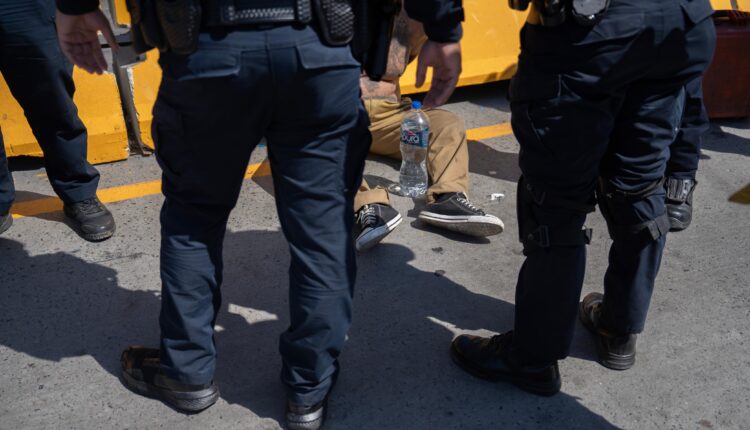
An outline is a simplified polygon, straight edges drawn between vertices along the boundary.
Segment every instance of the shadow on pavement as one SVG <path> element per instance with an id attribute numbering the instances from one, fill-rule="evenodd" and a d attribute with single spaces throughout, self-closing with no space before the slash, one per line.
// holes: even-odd
<path id="1" fill-rule="evenodd" d="M 551 398 L 540 398 L 520 391 L 506 384 L 492 384 L 468 376 L 451 363 L 447 350 L 455 332 L 485 329 L 501 332 L 512 325 L 513 304 L 470 291 L 450 280 L 451 274 L 439 269 L 427 273 L 408 264 L 415 257 L 408 248 L 393 244 L 382 244 L 358 258 L 359 272 L 354 304 L 354 322 L 341 360 L 342 373 L 331 399 L 328 429 L 436 429 L 481 428 L 615 428 L 603 418 L 589 411 L 574 398 L 563 393 Z M 224 329 L 216 336 L 220 355 L 217 378 L 222 388 L 222 396 L 227 402 L 241 404 L 260 416 L 282 421 L 283 415 L 283 390 L 279 381 L 280 361 L 277 350 L 278 336 L 287 326 L 287 246 L 281 232 L 229 232 L 225 244 L 224 310 L 217 323 Z"/>
<path id="2" fill-rule="evenodd" d="M 750 121 L 733 121 L 724 120 L 712 122 L 711 127 L 704 137 L 702 145 L 702 149 L 718 152 L 736 154 L 750 157 L 750 139 L 731 133 L 731 131 L 725 131 L 720 127 L 722 125 L 735 128 L 746 129 L 750 128 Z"/>
<path id="3" fill-rule="evenodd" d="M 159 300 L 156 291 L 132 291 L 120 287 L 114 270 L 99 264 L 87 262 L 71 254 L 60 252 L 30 257 L 19 242 L 0 238 L 0 259 L 2 266 L 0 289 L 0 320 L 2 324 L 0 343 L 4 346 L 37 358 L 57 362 L 70 357 L 91 356 L 104 369 L 119 378 L 119 352 L 128 344 L 156 341 Z M 137 258 L 142 254 L 136 253 L 127 258 Z"/>
<path id="4" fill-rule="evenodd" d="M 484 329 L 497 332 L 512 326 L 513 304 L 470 291 L 451 280 L 452 274 L 438 267 L 432 272 L 412 267 L 413 252 L 402 245 L 384 244 L 359 257 L 359 273 L 354 305 L 354 323 L 341 361 L 343 371 L 331 399 L 328 429 L 439 429 L 520 428 L 615 429 L 613 425 L 563 392 L 551 398 L 540 398 L 520 391 L 506 384 L 493 384 L 470 377 L 450 363 L 448 346 L 455 333 Z M 62 252 L 31 257 L 17 241 L 0 239 L 0 253 L 3 263 L 0 345 L 37 358 L 57 362 L 70 357 L 92 356 L 102 368 L 119 378 L 119 352 L 129 344 L 157 345 L 159 300 L 156 291 L 134 291 L 119 287 L 116 271 Z M 278 351 L 278 335 L 287 328 L 288 256 L 286 241 L 279 231 L 228 232 L 225 242 L 223 308 L 217 322 L 218 366 L 216 378 L 225 401 L 245 407 L 258 416 L 283 422 L 284 394 L 279 378 L 281 362 Z"/>

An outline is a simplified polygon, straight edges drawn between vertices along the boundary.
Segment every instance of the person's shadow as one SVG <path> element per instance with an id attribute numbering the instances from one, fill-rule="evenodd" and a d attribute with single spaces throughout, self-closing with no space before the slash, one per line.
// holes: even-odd
<path id="1" fill-rule="evenodd" d="M 0 333 L 0 345 L 31 356 L 57 363 L 71 357 L 91 356 L 107 372 L 117 377 L 120 373 L 119 352 L 129 344 L 158 344 L 158 316 L 159 308 L 158 285 L 154 285 L 152 291 L 137 291 L 120 288 L 116 271 L 103 265 L 88 262 L 65 251 L 31 257 L 20 242 L 0 238 L 0 319 L 2 326 Z M 88 375 L 96 380 L 109 378 L 105 375 Z"/>
<path id="2" fill-rule="evenodd" d="M 549 399 L 529 395 L 507 384 L 493 384 L 472 378 L 453 365 L 448 356 L 448 344 L 457 332 L 484 329 L 502 331 L 512 326 L 513 306 L 509 303 L 465 289 L 440 268 L 426 272 L 412 266 L 413 252 L 402 245 L 382 244 L 359 258 L 359 273 L 354 305 L 354 322 L 341 360 L 343 372 L 331 399 L 328 429 L 383 429 L 522 428 L 614 428 L 608 421 L 585 408 L 574 398 L 563 392 Z M 157 345 L 159 301 L 156 284 L 149 290 L 132 290 L 119 287 L 115 270 L 62 252 L 31 257 L 17 241 L 0 239 L 0 253 L 3 265 L 0 308 L 1 321 L 0 344 L 15 351 L 53 363 L 47 371 L 60 381 L 76 378 L 76 387 L 91 384 L 119 384 L 119 352 L 129 344 Z M 216 376 L 225 402 L 240 405 L 262 418 L 283 422 L 284 391 L 279 379 L 278 335 L 288 326 L 288 245 L 279 231 L 228 232 L 225 244 L 223 302 L 216 335 L 219 356 Z M 75 373 L 66 375 L 64 358 L 92 356 L 105 372 L 87 372 L 84 377 Z M 139 405 L 135 394 L 126 394 L 135 397 L 124 404 Z M 208 415 L 221 411 L 211 408 Z"/>
<path id="3" fill-rule="evenodd" d="M 415 256 L 407 247 L 393 244 L 382 244 L 358 258 L 358 279 L 355 294 L 352 329 L 341 359 L 342 373 L 331 399 L 327 429 L 425 429 L 480 428 L 616 428 L 603 418 L 590 411 L 564 392 L 550 398 L 542 398 L 525 393 L 507 384 L 492 384 L 469 376 L 452 364 L 447 350 L 454 335 L 461 332 L 485 329 L 497 332 L 512 328 L 513 304 L 470 291 L 450 279 L 451 275 L 438 268 L 434 271 L 423 271 L 410 265 Z M 284 393 L 279 380 L 278 336 L 288 325 L 287 297 L 288 289 L 286 241 L 280 232 L 229 232 L 225 244 L 224 309 L 218 320 L 217 346 L 220 354 L 217 376 L 225 401 L 243 405 L 258 415 L 282 422 Z"/>

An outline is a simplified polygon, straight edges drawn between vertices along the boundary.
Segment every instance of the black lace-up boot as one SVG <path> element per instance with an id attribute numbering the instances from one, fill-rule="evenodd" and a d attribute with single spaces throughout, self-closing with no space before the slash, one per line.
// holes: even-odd
<path id="1" fill-rule="evenodd" d="M 461 335 L 454 339 L 451 346 L 451 356 L 454 362 L 465 371 L 477 377 L 491 381 L 512 383 L 521 389 L 538 395 L 549 396 L 556 394 L 561 389 L 561 380 L 557 362 L 546 365 L 531 366 L 518 363 L 512 358 L 511 347 L 513 331 L 487 338 L 470 335 Z"/>
<path id="2" fill-rule="evenodd" d="M 102 241 L 111 237 L 114 233 L 116 228 L 114 219 L 111 213 L 101 202 L 98 198 L 94 197 L 83 201 L 64 205 L 64 213 L 67 218 L 74 229 L 83 239 L 90 241 Z"/>

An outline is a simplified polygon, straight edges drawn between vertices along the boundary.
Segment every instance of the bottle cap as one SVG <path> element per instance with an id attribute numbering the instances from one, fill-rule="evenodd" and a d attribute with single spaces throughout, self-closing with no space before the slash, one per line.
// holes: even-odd
<path id="1" fill-rule="evenodd" d="M 418 110 L 416 109 L 421 109 L 422 105 L 423 104 L 419 101 L 413 101 L 411 106 L 412 108 L 413 109 Z"/>

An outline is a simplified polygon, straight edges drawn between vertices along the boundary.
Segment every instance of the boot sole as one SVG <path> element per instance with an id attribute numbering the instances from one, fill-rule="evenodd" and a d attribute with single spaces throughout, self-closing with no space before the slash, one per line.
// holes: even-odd
<path id="1" fill-rule="evenodd" d="M 75 221 L 65 215 L 65 223 L 73 230 L 82 238 L 87 241 L 92 242 L 100 242 L 110 238 L 115 234 L 116 226 L 110 231 L 99 233 L 91 233 L 87 234 L 83 232 Z"/>
<path id="2" fill-rule="evenodd" d="M 507 382 L 512 384 L 524 391 L 537 395 L 547 397 L 557 394 L 561 388 L 561 380 L 559 379 L 552 383 L 545 384 L 530 382 L 527 380 L 511 375 L 505 374 L 492 374 L 484 371 L 473 366 L 462 357 L 451 344 L 451 357 L 454 363 L 463 370 L 475 377 L 492 382 Z"/>
<path id="3" fill-rule="evenodd" d="M 682 231 L 686 229 L 690 226 L 690 221 L 685 222 L 681 221 L 676 218 L 671 218 L 670 216 L 669 220 L 670 224 L 670 228 L 669 231 L 672 232 L 677 232 Z"/>
<path id="4" fill-rule="evenodd" d="M 317 430 L 322 428 L 327 416 L 327 412 L 328 408 L 326 403 L 323 408 L 322 415 L 312 420 L 308 421 L 292 421 L 287 418 L 286 424 L 287 430 Z"/>
<path id="5" fill-rule="evenodd" d="M 491 217 L 474 216 L 468 217 L 458 217 L 442 216 L 431 213 L 420 213 L 418 218 L 428 224 L 466 235 L 476 237 L 486 237 L 501 234 L 504 230 L 504 225 L 499 218 Z"/>
<path id="6" fill-rule="evenodd" d="M 355 240 L 355 247 L 358 252 L 363 252 L 372 248 L 382 241 L 386 237 L 401 223 L 403 219 L 399 213 L 397 216 L 392 219 L 385 225 L 371 231 Z"/>
<path id="7" fill-rule="evenodd" d="M 609 369 L 619 371 L 627 370 L 633 367 L 635 363 L 635 354 L 629 355 L 621 355 L 607 352 L 599 338 L 600 335 L 589 318 L 585 317 L 583 302 L 579 303 L 579 318 L 584 327 L 596 337 L 597 362 L 601 365 Z"/>
<path id="8" fill-rule="evenodd" d="M 122 376 L 125 386 L 138 394 L 163 401 L 168 405 L 182 412 L 195 413 L 206 409 L 216 403 L 220 395 L 218 388 L 212 389 L 206 389 L 193 392 L 182 392 L 167 390 L 134 378 L 128 374 L 122 371 Z"/>

